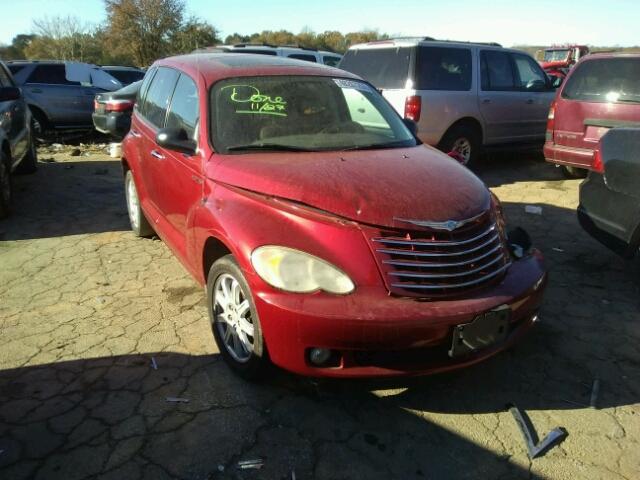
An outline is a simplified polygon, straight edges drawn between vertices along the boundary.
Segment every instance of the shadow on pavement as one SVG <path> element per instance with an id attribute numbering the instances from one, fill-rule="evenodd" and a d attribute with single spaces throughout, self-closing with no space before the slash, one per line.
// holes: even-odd
<path id="1" fill-rule="evenodd" d="M 0 222 L 0 241 L 42 238 L 91 233 L 96 233 L 129 229 L 121 169 L 119 161 L 80 161 L 53 163 L 39 163 L 37 172 L 33 175 L 14 177 L 13 211 L 10 217 Z"/>
<path id="2" fill-rule="evenodd" d="M 531 182 L 547 182 L 551 184 L 567 180 L 563 175 L 560 169 L 545 161 L 541 151 L 523 150 L 525 151 L 510 151 L 486 153 L 481 157 L 477 166 L 472 169 L 489 187 L 493 187 L 522 181 Z"/>
<path id="3" fill-rule="evenodd" d="M 366 479 L 453 478 L 539 478 L 510 460 L 508 455 L 498 456 L 479 442 L 468 440 L 410 411 L 411 406 L 402 396 L 380 397 L 367 390 L 334 392 L 280 371 L 268 382 L 252 385 L 233 376 L 217 356 L 193 356 L 161 352 L 148 354 L 62 362 L 0 371 L 0 478 L 21 479 L 148 478 L 231 479 L 242 478 L 289 479 L 293 470 L 297 479 L 325 478 Z M 456 387 L 443 388 L 442 380 L 425 380 L 422 385 L 434 402 L 450 402 Z M 262 458 L 264 465 L 260 472 L 239 470 L 237 461 Z M 470 397 L 482 397 L 492 385 L 479 383 L 465 387 L 482 387 Z M 158 370 L 151 368 L 151 356 L 156 360 Z M 455 376 L 446 381 L 462 386 Z M 491 448 L 498 448 L 494 440 L 488 439 Z"/>

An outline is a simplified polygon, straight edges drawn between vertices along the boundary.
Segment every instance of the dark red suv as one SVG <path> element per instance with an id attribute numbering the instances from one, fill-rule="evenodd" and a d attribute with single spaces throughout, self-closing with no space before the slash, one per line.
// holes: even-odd
<path id="1" fill-rule="evenodd" d="M 255 378 L 269 361 L 286 369 L 310 376 L 377 376 L 430 373 L 465 366 L 491 356 L 521 336 L 534 323 L 541 301 L 546 277 L 540 253 L 522 241 L 508 239 L 499 202 L 473 173 L 437 150 L 421 145 L 404 121 L 371 85 L 342 70 L 276 57 L 227 54 L 196 54 L 157 61 L 145 76 L 123 148 L 126 194 L 132 228 L 138 236 L 158 234 L 206 291 L 213 333 L 223 357 L 240 374 Z"/>
<path id="2" fill-rule="evenodd" d="M 574 67 L 563 84 L 550 108 L 544 152 L 547 161 L 562 166 L 565 174 L 569 177 L 580 177 L 585 175 L 587 170 L 593 170 L 594 151 L 601 137 L 610 129 L 616 127 L 640 127 L 640 54 L 594 54 L 585 57 Z"/>

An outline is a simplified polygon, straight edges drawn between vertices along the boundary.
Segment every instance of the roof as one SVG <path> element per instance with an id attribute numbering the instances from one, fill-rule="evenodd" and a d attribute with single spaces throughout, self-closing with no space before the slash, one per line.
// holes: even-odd
<path id="1" fill-rule="evenodd" d="M 472 46 L 477 46 L 502 48 L 501 44 L 494 42 L 474 42 L 450 40 L 439 40 L 429 37 L 402 37 L 390 39 L 381 40 L 353 45 L 348 49 L 361 49 L 393 47 L 401 46 L 410 47 L 421 45 L 428 45 L 433 46 L 437 45 L 458 46 L 463 46 L 467 47 Z"/>
<path id="2" fill-rule="evenodd" d="M 640 53 L 632 53 L 610 52 L 597 53 L 592 53 L 588 55 L 583 56 L 580 60 L 596 60 L 602 58 L 640 58 Z"/>
<path id="3" fill-rule="evenodd" d="M 154 65 L 162 65 L 175 67 L 195 77 L 201 75 L 209 85 L 221 79 L 246 76 L 271 75 L 301 75 L 337 77 L 358 79 L 361 77 L 339 69 L 301 60 L 297 60 L 278 56 L 268 56 L 257 54 L 210 53 L 196 53 L 172 57 L 156 61 Z"/>

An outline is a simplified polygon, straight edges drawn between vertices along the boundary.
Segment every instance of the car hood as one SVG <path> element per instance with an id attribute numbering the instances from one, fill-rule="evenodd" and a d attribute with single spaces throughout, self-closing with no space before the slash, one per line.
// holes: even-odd
<path id="1" fill-rule="evenodd" d="M 299 202 L 351 220 L 377 226 L 407 228 L 408 224 L 397 219 L 405 219 L 437 222 L 467 219 L 487 210 L 490 205 L 490 194 L 485 185 L 468 169 L 446 155 L 430 147 L 420 146 L 414 148 L 333 152 L 293 153 L 288 152 L 229 155 L 215 155 L 208 164 L 208 177 L 217 182 L 268 195 Z"/>

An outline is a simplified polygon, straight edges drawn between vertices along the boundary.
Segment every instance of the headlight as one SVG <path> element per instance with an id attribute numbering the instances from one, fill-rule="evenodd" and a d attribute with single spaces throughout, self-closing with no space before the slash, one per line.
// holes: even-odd
<path id="1" fill-rule="evenodd" d="M 261 278 L 270 285 L 276 288 L 297 293 L 306 293 L 321 290 L 336 294 L 347 294 L 353 291 L 355 287 L 350 278 L 334 266 L 316 257 L 295 249 L 276 246 L 264 246 L 258 248 L 251 253 L 251 261 L 254 268 Z"/>

